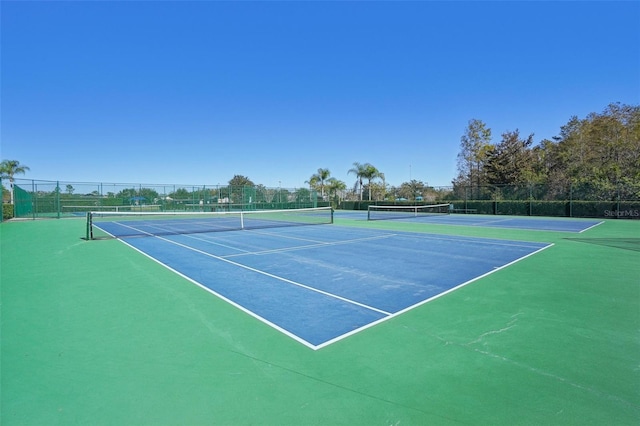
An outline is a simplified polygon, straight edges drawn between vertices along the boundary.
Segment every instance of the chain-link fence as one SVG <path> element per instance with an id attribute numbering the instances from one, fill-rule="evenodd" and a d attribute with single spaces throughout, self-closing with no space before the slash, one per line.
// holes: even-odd
<path id="1" fill-rule="evenodd" d="M 15 179 L 13 183 L 3 179 L 3 204 L 10 204 L 13 199 L 13 208 L 10 217 L 21 218 L 57 218 L 83 216 L 89 211 L 231 211 L 304 208 L 321 206 L 326 203 L 319 202 L 317 192 L 304 188 L 269 188 L 262 186 L 202 185 L 155 184 L 90 183 Z"/>
<path id="2" fill-rule="evenodd" d="M 600 185 L 584 183 L 580 184 L 569 184 L 553 186 L 545 185 L 510 185 L 464 186 L 452 187 L 449 195 L 443 200 L 453 204 L 454 208 L 462 212 L 501 215 L 560 216 L 570 217 L 631 218 L 640 218 L 640 183 L 636 184 Z"/>
<path id="3" fill-rule="evenodd" d="M 92 183 L 15 179 L 13 183 L 3 179 L 3 217 L 30 218 L 59 218 L 85 215 L 89 211 L 231 211 L 300 208 L 327 206 L 331 204 L 334 208 L 350 210 L 366 210 L 368 205 L 421 205 L 443 203 L 450 203 L 453 213 L 573 217 L 628 218 L 640 219 L 640 182 L 611 185 L 584 184 L 548 185 L 502 185 L 429 187 L 412 200 L 399 199 L 390 191 L 377 193 L 378 201 L 348 201 L 345 196 L 325 196 L 323 200 L 316 191 L 305 188 L 269 188 L 261 186 L 149 184 Z M 13 206 L 7 207 L 13 197 Z"/>
<path id="4" fill-rule="evenodd" d="M 369 205 L 423 205 L 443 203 L 450 203 L 452 213 L 507 215 L 607 218 L 631 218 L 640 219 L 640 182 L 635 184 L 602 185 L 588 184 L 568 184 L 564 186 L 534 185 L 503 185 L 431 187 L 413 200 L 407 200 L 390 197 L 374 201 L 341 201 L 340 208 L 354 210 L 366 210 Z"/>

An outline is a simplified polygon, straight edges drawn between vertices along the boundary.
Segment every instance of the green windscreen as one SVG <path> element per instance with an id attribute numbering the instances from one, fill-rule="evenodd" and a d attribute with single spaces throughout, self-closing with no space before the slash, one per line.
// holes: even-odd
<path id="1" fill-rule="evenodd" d="M 33 197 L 31 193 L 23 189 L 17 185 L 14 185 L 14 197 L 15 217 L 27 217 L 33 214 Z"/>

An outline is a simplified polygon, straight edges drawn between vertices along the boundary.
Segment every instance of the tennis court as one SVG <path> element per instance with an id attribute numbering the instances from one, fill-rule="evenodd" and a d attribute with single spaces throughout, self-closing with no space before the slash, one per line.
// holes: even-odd
<path id="1" fill-rule="evenodd" d="M 396 206 L 369 206 L 370 211 L 361 213 L 361 219 L 378 220 L 395 220 L 430 223 L 445 225 L 451 225 L 481 227 L 530 230 L 538 231 L 574 232 L 581 233 L 602 223 L 600 220 L 568 218 L 530 217 L 512 216 L 464 214 L 448 214 L 449 204 L 441 204 L 439 209 L 433 209 L 434 206 L 418 206 L 414 207 Z"/>
<path id="2" fill-rule="evenodd" d="M 127 244 L 268 324 L 310 347 L 316 349 L 412 308 L 547 247 L 545 243 L 534 243 L 355 229 L 336 227 L 296 227 L 265 230 L 218 232 L 163 236 L 145 238 L 127 237 L 123 239 Z M 154 226 L 162 234 L 167 232 L 165 228 L 145 223 L 144 229 Z M 453 272 L 451 266 L 463 260 L 463 264 Z M 352 253 L 361 253 L 356 264 L 353 260 Z M 126 225 L 131 230 L 135 224 Z"/>
<path id="3" fill-rule="evenodd" d="M 119 237 L 86 240 L 86 220 L 70 219 L 2 223 L 2 424 L 563 424 L 635 424 L 640 415 L 640 370 L 636 361 L 640 348 L 640 222 L 626 220 L 580 221 L 582 228 L 554 230 L 452 224 L 441 221 L 465 216 L 452 215 L 423 220 L 363 220 L 360 215 L 336 214 L 332 224 L 322 214 L 293 219 L 263 222 L 216 222 L 217 230 L 186 228 L 171 219 L 169 223 L 129 218 L 96 222 L 96 232 Z"/>

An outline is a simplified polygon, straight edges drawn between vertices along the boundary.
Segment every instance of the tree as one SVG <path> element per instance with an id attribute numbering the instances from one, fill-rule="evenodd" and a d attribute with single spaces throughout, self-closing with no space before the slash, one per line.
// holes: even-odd
<path id="1" fill-rule="evenodd" d="M 583 123 L 577 116 L 573 116 L 566 125 L 562 126 L 559 135 L 553 139 L 558 143 L 549 146 L 552 155 L 553 169 L 561 179 L 566 182 L 574 180 L 579 180 L 589 174 L 590 152 L 587 145 L 587 139 L 583 129 Z"/>
<path id="2" fill-rule="evenodd" d="M 232 186 L 255 186 L 255 184 L 247 177 L 240 175 L 234 175 L 234 177 L 230 180 L 229 180 L 228 184 Z"/>
<path id="3" fill-rule="evenodd" d="M 24 165 L 21 165 L 19 161 L 15 160 L 3 160 L 0 164 L 0 176 L 4 179 L 8 178 L 10 183 L 11 204 L 14 204 L 14 194 L 13 190 L 14 180 L 14 176 L 17 174 L 24 174 L 25 172 L 30 170 L 28 166 Z"/>
<path id="4" fill-rule="evenodd" d="M 424 192 L 425 194 L 427 188 L 427 184 L 423 182 L 412 179 L 411 181 L 402 183 L 398 191 L 399 197 L 404 198 L 411 201 L 416 201 L 416 197 L 424 197 Z"/>
<path id="5" fill-rule="evenodd" d="M 324 192 L 325 182 L 330 176 L 330 170 L 328 169 L 319 168 L 316 173 L 312 175 L 310 179 L 307 183 L 309 183 L 312 188 L 319 186 L 322 198 L 324 199 Z"/>
<path id="6" fill-rule="evenodd" d="M 362 200 L 362 196 L 363 176 L 365 172 L 366 165 L 358 162 L 354 162 L 353 165 L 354 167 L 348 170 L 348 174 L 352 174 L 352 173 L 356 175 L 356 181 L 354 185 L 354 191 L 360 194 L 360 200 Z"/>
<path id="7" fill-rule="evenodd" d="M 362 190 L 363 186 L 363 179 L 366 179 L 368 181 L 369 193 L 369 200 L 371 200 L 371 186 L 372 180 L 383 176 L 381 172 L 369 163 L 362 164 L 357 162 L 353 162 L 354 167 L 348 171 L 348 174 L 354 173 L 357 178 L 354 190 L 359 190 L 360 195 L 360 199 L 362 202 L 363 192 Z"/>
<path id="8" fill-rule="evenodd" d="M 387 192 L 387 188 L 386 179 L 384 173 L 379 172 L 377 177 L 382 181 L 378 183 L 372 183 L 369 187 L 372 191 L 374 195 L 372 196 L 376 200 L 382 200 L 386 198 Z"/>
<path id="9" fill-rule="evenodd" d="M 309 185 L 311 189 L 313 189 L 317 190 L 319 185 L 318 186 L 319 182 L 318 178 L 314 173 L 307 182 L 306 180 L 305 183 Z"/>
<path id="10" fill-rule="evenodd" d="M 174 191 L 169 194 L 169 197 L 174 200 L 189 200 L 191 197 L 190 193 L 184 188 L 178 188 L 178 189 Z"/>
<path id="11" fill-rule="evenodd" d="M 595 154 L 593 161 L 597 167 L 594 177 L 616 184 L 626 177 L 637 178 L 640 173 L 640 109 L 618 104 L 612 104 L 601 114 L 590 114 L 587 118 L 585 124 L 585 131 Z"/>
<path id="12" fill-rule="evenodd" d="M 66 191 L 68 195 L 72 195 L 75 190 L 75 189 L 71 184 L 67 184 L 66 187 Z"/>
<path id="13" fill-rule="evenodd" d="M 7 202 L 4 200 L 9 200 L 10 202 L 11 197 L 10 192 L 12 191 L 7 190 L 3 185 L 2 188 L 2 203 L 3 203 Z"/>
<path id="14" fill-rule="evenodd" d="M 338 200 L 338 191 L 342 191 L 346 189 L 346 184 L 342 181 L 332 177 L 327 180 L 327 189 L 330 197 L 332 197 L 336 203 Z"/>
<path id="15" fill-rule="evenodd" d="M 570 186 L 582 188 L 579 196 L 595 199 L 610 199 L 621 196 L 635 197 L 640 195 L 637 183 L 640 179 L 640 107 L 617 103 L 609 105 L 602 113 L 590 113 L 584 120 L 573 116 L 566 125 L 562 126 L 560 134 L 544 144 L 548 187 L 557 189 Z"/>
<path id="16" fill-rule="evenodd" d="M 121 198 L 127 203 L 134 205 L 140 205 L 149 204 L 160 198 L 156 190 L 149 188 L 141 188 L 137 189 L 133 188 L 127 188 L 120 191 L 116 196 L 117 198 Z"/>
<path id="17" fill-rule="evenodd" d="M 479 187 L 482 182 L 482 170 L 487 157 L 487 153 L 490 148 L 491 133 L 491 129 L 486 127 L 485 123 L 477 119 L 471 119 L 469 123 L 464 135 L 461 137 L 460 150 L 457 157 L 458 165 L 458 177 L 455 184 L 470 186 L 474 184 Z"/>
<path id="18" fill-rule="evenodd" d="M 519 133 L 519 129 L 514 130 L 516 131 L 503 133 L 501 142 L 496 145 L 491 147 L 487 152 L 486 169 L 487 183 L 492 184 L 499 184 L 516 185 L 525 184 L 531 182 L 533 175 L 533 165 L 532 151 L 529 149 L 533 142 L 533 133 L 526 139 L 521 139 Z"/>
<path id="19" fill-rule="evenodd" d="M 235 175 L 232 179 L 228 181 L 229 186 L 228 190 L 229 192 L 228 196 L 231 203 L 243 204 L 247 203 L 251 203 L 256 200 L 252 199 L 254 193 L 252 189 L 256 186 L 248 177 L 240 175 Z"/>
<path id="20" fill-rule="evenodd" d="M 301 204 L 310 203 L 310 202 L 312 198 L 311 192 L 309 189 L 305 188 L 298 188 L 293 195 L 294 199 L 296 202 Z"/>
<path id="21" fill-rule="evenodd" d="M 365 169 L 365 173 L 361 176 L 368 181 L 369 195 L 369 200 L 371 200 L 372 182 L 373 179 L 381 178 L 379 177 L 383 176 L 381 172 L 371 164 L 367 163 Z"/>

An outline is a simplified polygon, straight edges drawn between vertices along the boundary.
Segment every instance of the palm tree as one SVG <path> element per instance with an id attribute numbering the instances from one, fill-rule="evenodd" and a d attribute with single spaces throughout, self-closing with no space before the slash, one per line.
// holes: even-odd
<path id="1" fill-rule="evenodd" d="M 309 185 L 310 189 L 315 190 L 317 190 L 318 184 L 318 179 L 316 175 L 314 173 L 307 182 L 306 180 L 305 183 Z"/>
<path id="2" fill-rule="evenodd" d="M 354 161 L 353 165 L 354 167 L 348 170 L 348 174 L 352 173 L 356 175 L 356 181 L 354 185 L 354 191 L 359 192 L 360 196 L 360 200 L 362 201 L 362 190 L 363 182 L 362 180 L 363 176 L 366 172 L 366 167 L 369 163 L 363 164 Z"/>
<path id="3" fill-rule="evenodd" d="M 332 196 L 335 198 L 337 191 L 340 191 L 346 189 L 346 184 L 342 181 L 332 177 L 327 180 L 327 188 L 330 196 Z"/>
<path id="4" fill-rule="evenodd" d="M 354 161 L 354 168 L 350 169 L 348 173 L 355 173 L 358 179 L 356 183 L 356 188 L 359 184 L 360 190 L 360 199 L 362 202 L 362 193 L 363 179 L 366 179 L 368 181 L 369 193 L 369 200 L 371 200 L 371 186 L 372 180 L 384 176 L 379 170 L 369 163 L 362 164 Z"/>
<path id="5" fill-rule="evenodd" d="M 382 199 L 384 200 L 386 196 L 386 191 L 387 187 L 386 180 L 384 173 L 379 172 L 377 178 L 381 179 L 382 183 L 378 186 L 376 186 L 376 191 L 378 193 L 373 195 L 376 197 L 376 200 Z"/>
<path id="6" fill-rule="evenodd" d="M 380 177 L 381 173 L 379 170 L 372 165 L 368 163 L 367 162 L 364 175 L 362 177 L 366 179 L 367 179 L 368 183 L 369 193 L 369 201 L 371 200 L 372 182 L 372 180 Z"/>
<path id="7" fill-rule="evenodd" d="M 324 190 L 325 182 L 329 177 L 331 173 L 329 169 L 317 168 L 317 173 L 312 175 L 309 181 L 306 181 L 313 187 L 319 184 L 321 192 L 321 196 L 324 200 Z"/>
<path id="8" fill-rule="evenodd" d="M 11 204 L 14 204 L 14 194 L 13 190 L 14 180 L 14 175 L 19 174 L 23 174 L 27 171 L 30 170 L 28 166 L 21 165 L 19 161 L 15 160 L 3 160 L 0 164 L 0 177 L 9 179 L 10 184 Z"/>

